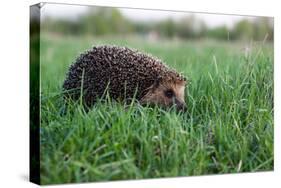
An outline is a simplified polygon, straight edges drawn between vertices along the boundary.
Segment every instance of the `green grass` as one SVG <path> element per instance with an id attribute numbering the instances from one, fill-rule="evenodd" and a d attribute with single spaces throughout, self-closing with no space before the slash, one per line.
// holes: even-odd
<path id="1" fill-rule="evenodd" d="M 273 53 L 272 44 L 253 43 L 249 54 L 245 56 L 242 43 L 211 41 L 173 41 L 151 42 L 132 38 L 124 39 L 110 39 L 58 37 L 44 34 L 41 39 L 41 122 L 40 137 L 41 178 L 42 184 L 52 184 L 78 182 L 135 179 L 230 173 L 264 171 L 273 170 L 274 159 L 273 144 Z M 79 104 L 71 105 L 65 115 L 61 115 L 63 107 L 62 92 L 62 84 L 69 66 L 79 54 L 92 46 L 99 44 L 107 44 L 124 45 L 138 49 L 160 58 L 172 67 L 189 77 L 189 85 L 186 89 L 186 99 L 188 106 L 188 113 L 178 113 L 172 110 L 163 110 L 157 107 L 153 108 L 139 106 L 135 102 L 125 108 L 123 104 L 110 101 L 97 103 L 87 114 Z"/>

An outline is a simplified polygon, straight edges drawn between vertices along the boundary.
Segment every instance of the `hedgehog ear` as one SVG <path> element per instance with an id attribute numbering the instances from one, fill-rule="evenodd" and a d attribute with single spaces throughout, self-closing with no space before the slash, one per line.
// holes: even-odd
<path id="1" fill-rule="evenodd" d="M 162 77 L 157 77 L 154 81 L 154 82 L 148 89 L 152 91 L 152 92 L 156 89 L 158 88 L 161 83 L 162 79 Z"/>
<path id="2" fill-rule="evenodd" d="M 157 77 L 154 83 L 154 88 L 157 88 L 159 86 L 163 79 L 162 77 Z"/>

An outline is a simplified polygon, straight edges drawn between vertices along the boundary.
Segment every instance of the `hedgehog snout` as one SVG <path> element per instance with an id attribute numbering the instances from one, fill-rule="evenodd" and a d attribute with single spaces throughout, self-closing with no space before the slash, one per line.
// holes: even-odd
<path id="1" fill-rule="evenodd" d="M 175 98 L 173 103 L 178 111 L 181 111 L 186 112 L 187 111 L 187 107 L 185 103 L 183 102 L 182 102 L 176 98 Z"/>

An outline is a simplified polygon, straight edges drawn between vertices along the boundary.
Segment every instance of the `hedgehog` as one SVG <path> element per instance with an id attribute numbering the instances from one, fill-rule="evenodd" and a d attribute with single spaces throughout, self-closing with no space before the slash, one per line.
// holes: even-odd
<path id="1" fill-rule="evenodd" d="M 111 98 L 118 101 L 130 101 L 135 98 L 142 105 L 155 105 L 163 107 L 169 107 L 174 106 L 179 110 L 186 110 L 186 106 L 184 98 L 185 84 L 186 86 L 187 81 L 186 77 L 164 64 L 161 60 L 150 55 L 127 47 L 122 47 L 105 45 L 103 46 L 96 46 L 80 55 L 70 67 L 63 85 L 63 89 L 65 94 L 65 98 L 70 98 L 75 101 L 79 100 L 82 97 L 83 104 L 89 108 L 93 106 L 97 100 L 102 98 L 107 95 Z"/>

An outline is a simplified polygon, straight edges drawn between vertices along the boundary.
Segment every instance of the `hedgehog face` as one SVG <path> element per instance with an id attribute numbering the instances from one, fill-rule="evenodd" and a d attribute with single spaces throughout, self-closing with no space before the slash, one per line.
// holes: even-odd
<path id="1" fill-rule="evenodd" d="M 153 86 L 148 89 L 148 91 L 141 101 L 142 103 L 153 104 L 154 104 L 165 107 L 170 107 L 174 106 L 179 110 L 186 110 L 186 105 L 184 99 L 184 93 L 186 81 L 169 81 L 161 80 L 160 82 L 156 82 Z"/>

